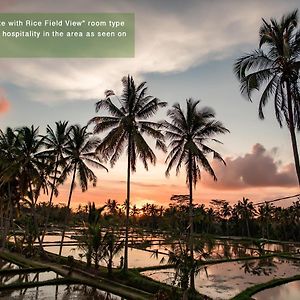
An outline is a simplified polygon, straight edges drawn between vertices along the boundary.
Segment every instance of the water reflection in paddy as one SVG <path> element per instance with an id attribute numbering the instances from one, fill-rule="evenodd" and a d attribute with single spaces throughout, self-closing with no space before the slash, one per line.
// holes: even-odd
<path id="1" fill-rule="evenodd" d="M 0 270 L 11 269 L 18 269 L 21 268 L 17 265 L 13 263 L 9 262 L 5 260 L 0 259 Z"/>
<path id="2" fill-rule="evenodd" d="M 296 262 L 284 260 L 276 258 L 269 258 L 267 259 L 255 259 L 246 261 L 222 263 L 213 265 L 209 265 L 201 269 L 195 280 L 196 289 L 201 293 L 209 296 L 214 299 L 230 299 L 245 289 L 256 284 L 266 282 L 276 278 L 280 278 L 289 277 L 300 273 L 300 265 Z M 141 273 L 153 279 L 171 284 L 174 280 L 174 269 L 166 269 L 168 270 L 147 271 Z"/>
<path id="3" fill-rule="evenodd" d="M 56 299 L 57 300 L 90 300 L 121 300 L 121 297 L 99 290 L 95 288 L 90 287 L 83 285 L 60 285 L 56 286 L 45 286 L 34 288 L 24 289 L 20 290 L 8 291 L 0 292 L 0 300 L 6 300 L 10 299 L 15 300 L 31 300 L 35 299 L 50 300 Z"/>
<path id="4" fill-rule="evenodd" d="M 132 268 L 152 266 L 159 265 L 163 257 L 165 258 L 164 262 L 167 263 L 167 256 L 160 254 L 156 254 L 146 251 L 134 248 L 129 248 L 129 267 Z M 64 246 L 62 252 L 62 256 L 67 256 L 72 255 L 76 259 L 86 261 L 85 257 L 81 255 L 83 255 L 83 251 L 76 246 Z M 120 262 L 121 258 L 124 254 L 123 248 L 118 254 L 114 256 L 113 262 L 113 266 L 117 268 L 120 266 Z M 49 252 L 56 254 L 60 253 L 59 252 L 59 246 L 47 246 L 43 248 Z M 106 264 L 103 260 L 100 264 L 106 266 Z"/>
<path id="5" fill-rule="evenodd" d="M 300 281 L 296 281 L 285 284 L 269 289 L 260 292 L 252 296 L 253 299 L 258 300 L 267 300 L 265 299 L 272 300 L 299 300 L 300 298 Z"/>
<path id="6" fill-rule="evenodd" d="M 30 273 L 25 274 L 1 275 L 0 276 L 0 283 L 6 285 L 18 282 L 27 282 L 42 281 L 54 279 L 62 277 L 57 275 L 55 272 L 49 271 L 51 272 Z"/>

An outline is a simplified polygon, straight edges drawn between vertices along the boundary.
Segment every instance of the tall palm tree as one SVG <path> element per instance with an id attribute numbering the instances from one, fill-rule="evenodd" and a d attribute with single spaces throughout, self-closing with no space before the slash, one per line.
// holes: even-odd
<path id="1" fill-rule="evenodd" d="M 264 204 L 259 206 L 257 210 L 258 218 L 261 228 L 261 233 L 263 238 L 266 236 L 267 239 L 269 239 L 269 230 L 270 220 L 272 220 L 273 213 L 274 211 L 274 207 L 272 203 L 265 202 L 267 203 Z"/>
<path id="2" fill-rule="evenodd" d="M 93 167 L 105 169 L 107 171 L 108 171 L 106 167 L 102 164 L 99 158 L 95 153 L 95 149 L 99 144 L 99 140 L 90 136 L 92 135 L 87 130 L 87 126 L 83 127 L 76 125 L 72 125 L 70 131 L 68 141 L 65 151 L 65 158 L 68 163 L 67 164 L 62 175 L 63 180 L 67 175 L 72 173 L 72 177 L 69 194 L 67 205 L 67 213 L 65 219 L 62 235 L 61 243 L 59 252 L 59 256 L 61 256 L 62 250 L 66 227 L 67 223 L 68 223 L 70 211 L 69 212 L 73 192 L 75 185 L 76 174 L 78 179 L 82 192 L 85 192 L 88 188 L 88 182 L 92 182 L 93 186 L 96 186 L 97 178 L 93 171 L 87 166 L 90 165 Z"/>
<path id="3" fill-rule="evenodd" d="M 170 140 L 169 146 L 171 149 L 166 160 L 168 164 L 166 174 L 168 177 L 171 169 L 176 165 L 176 173 L 178 174 L 181 168 L 182 164 L 185 164 L 187 176 L 186 181 L 189 187 L 189 243 L 191 259 L 194 261 L 193 255 L 193 184 L 195 187 L 200 177 L 200 166 L 217 181 L 217 178 L 208 160 L 207 155 L 213 153 L 213 158 L 225 163 L 220 154 L 205 144 L 211 140 L 219 142 L 213 137 L 218 134 L 224 134 L 229 131 L 225 128 L 221 122 L 215 120 L 215 114 L 213 110 L 209 108 L 204 108 L 200 109 L 198 105 L 200 101 L 196 101 L 192 99 L 186 99 L 186 111 L 184 112 L 179 104 L 175 104 L 167 113 L 171 120 L 163 122 L 166 129 L 165 134 L 166 138 Z M 190 274 L 190 286 L 193 291 L 195 288 L 194 278 L 195 272 L 195 267 L 193 267 Z"/>
<path id="4" fill-rule="evenodd" d="M 130 182 L 131 172 L 136 172 L 136 162 L 137 158 L 141 159 L 147 171 L 149 163 L 156 164 L 156 157 L 152 149 L 144 138 L 143 134 L 155 139 L 157 147 L 165 151 L 164 138 L 160 130 L 160 124 L 146 120 L 155 115 L 159 108 L 166 106 L 166 102 L 162 102 L 158 99 L 147 94 L 146 82 L 136 85 L 132 77 L 128 75 L 122 79 L 123 91 L 121 97 L 117 98 L 112 90 L 106 91 L 106 98 L 96 103 L 96 113 L 101 109 L 107 109 L 111 116 L 100 116 L 92 118 L 89 123 L 95 123 L 94 133 L 101 133 L 110 130 L 96 150 L 109 161 L 112 167 L 116 162 L 123 152 L 125 147 L 127 147 L 127 187 L 126 210 L 126 225 L 124 255 L 124 271 L 128 270 L 128 237 L 129 223 L 130 201 Z M 119 105 L 114 104 L 114 100 L 119 102 Z"/>
<path id="5" fill-rule="evenodd" d="M 227 201 L 223 201 L 221 205 L 221 211 L 220 211 L 223 222 L 225 222 L 226 230 L 226 235 L 230 234 L 229 233 L 228 228 L 228 223 L 230 216 L 231 218 L 232 212 L 232 208 Z"/>
<path id="6" fill-rule="evenodd" d="M 64 160 L 65 151 L 67 144 L 69 133 L 68 121 L 62 122 L 60 121 L 55 123 L 56 126 L 54 131 L 48 124 L 47 129 L 47 134 L 45 138 L 44 143 L 47 149 L 45 153 L 47 152 L 49 156 L 54 158 L 54 163 L 53 178 L 51 186 L 51 191 L 48 206 L 49 204 L 49 208 L 47 211 L 44 229 L 42 237 L 42 242 L 44 239 L 44 237 L 47 231 L 49 218 L 50 214 L 50 210 L 52 203 L 53 197 L 55 193 L 57 185 L 57 181 L 59 172 L 59 167 L 64 165 L 65 161 Z"/>
<path id="7" fill-rule="evenodd" d="M 245 223 L 247 231 L 247 236 L 249 237 L 251 236 L 250 227 L 249 222 L 250 224 L 250 222 L 256 214 L 256 210 L 254 207 L 253 202 L 249 201 L 250 200 L 244 197 L 243 197 L 242 201 L 238 201 L 238 202 L 236 205 L 236 209 L 239 215 L 241 220 Z"/>
<path id="8" fill-rule="evenodd" d="M 268 22 L 263 19 L 263 23 L 259 30 L 260 36 L 259 49 L 236 60 L 234 70 L 241 84 L 241 93 L 246 95 L 251 102 L 252 95 L 253 91 L 262 89 L 259 105 L 259 118 L 264 119 L 263 109 L 269 100 L 274 100 L 275 114 L 281 128 L 283 119 L 286 121 L 290 133 L 297 177 L 300 186 L 300 169 L 299 156 L 295 131 L 300 129 L 300 93 L 299 88 L 300 52 L 300 32 L 297 28 L 298 20 L 298 13 L 297 10 L 282 17 L 280 21 L 273 19 Z"/>

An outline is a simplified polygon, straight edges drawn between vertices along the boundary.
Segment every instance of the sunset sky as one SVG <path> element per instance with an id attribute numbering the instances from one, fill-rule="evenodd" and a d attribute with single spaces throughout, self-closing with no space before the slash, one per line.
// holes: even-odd
<path id="1" fill-rule="evenodd" d="M 86 125 L 87 121 L 96 115 L 94 107 L 95 102 L 102 98 L 106 89 L 112 89 L 118 94 L 121 90 L 121 79 L 124 75 L 132 74 L 136 82 L 147 81 L 150 94 L 168 102 L 170 107 L 177 102 L 184 103 L 186 98 L 201 99 L 201 105 L 210 106 L 216 111 L 217 119 L 221 120 L 231 133 L 219 137 L 224 145 L 213 145 L 223 156 L 227 163 L 226 167 L 214 162 L 212 164 L 219 180 L 215 183 L 204 173 L 195 193 L 195 202 L 200 203 L 207 203 L 212 199 L 225 199 L 233 203 L 245 196 L 256 202 L 299 193 L 294 167 L 289 133 L 286 128 L 280 128 L 274 116 L 274 108 L 271 102 L 267 108 L 265 121 L 258 120 L 257 101 L 250 103 L 240 95 L 239 84 L 232 71 L 234 60 L 245 53 L 257 48 L 258 42 L 258 30 L 261 23 L 261 18 L 280 17 L 296 8 L 300 1 L 292 0 L 283 1 L 279 0 L 253 1 L 225 0 L 216 1 L 194 0 L 185 1 L 177 0 L 152 1 L 142 0 L 113 0 L 109 1 L 95 0 L 0 0 L 0 12 L 135 12 L 135 58 L 121 59 L 0 59 L 0 128 L 4 129 L 8 126 L 15 127 L 34 124 L 44 133 L 47 124 L 53 126 L 55 121 L 67 120 L 72 124 Z M 132 203 L 140 206 L 146 202 L 167 205 L 172 194 L 187 194 L 184 169 L 178 178 L 173 172 L 168 179 L 164 174 L 166 167 L 164 163 L 166 155 L 156 151 L 158 159 L 156 166 L 151 166 L 147 173 L 139 163 L 137 172 L 132 176 Z M 126 160 L 124 155 L 110 172 L 96 171 L 98 178 L 98 186 L 83 193 L 77 187 L 74 192 L 73 206 L 91 201 L 101 204 L 110 198 L 123 203 L 126 193 Z M 56 202 L 66 203 L 69 185 L 65 185 L 59 188 L 60 194 Z M 167 109 L 162 109 L 157 116 L 157 121 L 165 118 Z"/>

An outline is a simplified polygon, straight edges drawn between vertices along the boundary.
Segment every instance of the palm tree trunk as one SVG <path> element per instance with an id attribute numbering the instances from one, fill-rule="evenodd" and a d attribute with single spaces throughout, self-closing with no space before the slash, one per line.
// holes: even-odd
<path id="1" fill-rule="evenodd" d="M 191 259 L 192 267 L 191 265 L 190 280 L 190 288 L 193 292 L 195 289 L 195 277 L 194 258 L 194 254 L 193 235 L 193 177 L 192 170 L 193 166 L 192 161 L 192 156 L 190 152 L 189 155 L 189 203 L 189 228 L 190 226 L 189 235 L 189 244 Z"/>
<path id="2" fill-rule="evenodd" d="M 99 267 L 98 249 L 97 250 L 96 252 L 95 250 L 95 256 L 94 260 L 95 264 L 95 269 L 98 269 Z"/>
<path id="3" fill-rule="evenodd" d="M 110 277 L 112 274 L 112 255 L 110 255 L 108 263 L 108 273 Z"/>
<path id="4" fill-rule="evenodd" d="M 35 229 L 36 231 L 39 244 L 39 247 L 42 253 L 43 253 L 44 250 L 43 249 L 42 242 L 40 236 L 39 227 L 37 219 L 36 210 L 36 201 L 34 199 L 33 191 L 32 187 L 31 180 L 29 180 L 29 186 L 31 197 L 30 196 L 31 204 L 31 210 L 33 218 Z"/>
<path id="5" fill-rule="evenodd" d="M 70 188 L 69 196 L 67 206 L 67 211 L 64 224 L 63 227 L 61 242 L 59 252 L 59 256 L 61 256 L 62 252 L 63 245 L 65 234 L 67 224 L 69 220 L 69 210 L 72 196 L 75 180 L 77 165 L 78 164 L 75 164 L 74 169 L 73 176 Z"/>
<path id="6" fill-rule="evenodd" d="M 17 241 L 15 229 L 14 218 L 14 212 L 12 200 L 11 186 L 10 182 L 8 182 L 8 186 L 9 204 L 9 211 L 10 209 L 9 218 L 9 225 L 10 223 L 9 229 L 10 231 L 10 227 L 12 229 L 15 245 L 16 248 L 17 246 Z"/>
<path id="7" fill-rule="evenodd" d="M 11 189 L 10 182 L 7 183 L 8 193 L 8 201 L 7 210 L 3 209 L 4 207 L 4 203 L 2 204 L 1 202 L 1 221 L 2 239 L 2 248 L 5 248 L 7 235 L 9 234 L 11 221 L 12 221 L 12 205 L 11 201 L 12 201 L 11 193 Z M 5 216 L 6 214 L 6 218 Z"/>
<path id="8" fill-rule="evenodd" d="M 127 200 L 126 211 L 125 238 L 124 258 L 124 264 L 123 269 L 126 273 L 128 269 L 128 240 L 129 226 L 129 222 L 130 202 L 130 186 L 131 166 L 131 134 L 129 134 L 128 143 L 128 156 L 127 175 L 127 197 L 126 202 Z"/>
<path id="9" fill-rule="evenodd" d="M 54 193 L 55 186 L 56 182 L 56 178 L 58 169 L 58 158 L 57 156 L 55 164 L 54 180 L 53 178 L 52 188 L 49 201 L 49 207 L 47 211 L 45 223 L 44 230 L 42 234 L 42 239 L 41 237 L 42 243 L 43 243 L 46 232 L 47 232 L 49 219 L 50 215 L 50 211 L 53 197 Z"/>
<path id="10" fill-rule="evenodd" d="M 250 237 L 250 233 L 249 222 L 248 218 L 246 218 L 246 224 L 247 232 L 247 236 Z"/>
<path id="11" fill-rule="evenodd" d="M 295 130 L 294 120 L 292 103 L 291 90 L 291 88 L 289 80 L 287 80 L 286 85 L 287 83 L 286 88 L 287 92 L 288 114 L 289 119 L 288 121 L 288 125 L 291 137 L 292 145 L 292 146 L 294 157 L 296 172 L 298 179 L 298 183 L 300 187 L 300 166 L 298 150 L 296 137 Z"/>
<path id="12" fill-rule="evenodd" d="M 4 229 L 4 204 L 3 197 L 0 197 L 0 216 L 1 214 L 0 219 L 1 217 L 0 223 L 1 233 L 1 237 L 2 241 L 1 246 L 3 249 L 5 246 L 5 241 L 4 243 L 5 238 Z"/>

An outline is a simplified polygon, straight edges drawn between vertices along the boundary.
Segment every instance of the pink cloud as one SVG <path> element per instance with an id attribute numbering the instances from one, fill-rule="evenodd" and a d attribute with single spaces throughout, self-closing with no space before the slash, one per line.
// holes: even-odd
<path id="1" fill-rule="evenodd" d="M 204 182 L 207 186 L 219 189 L 232 189 L 230 190 L 257 187 L 293 187 L 297 186 L 296 174 L 293 164 L 282 165 L 281 162 L 275 161 L 274 154 L 277 152 L 273 150 L 267 151 L 262 145 L 257 143 L 253 147 L 250 153 L 234 158 L 228 157 L 225 159 L 227 166 L 224 166 L 214 162 L 213 167 L 218 178 L 217 183 L 213 183 L 211 179 L 209 179 L 207 175 L 204 175 Z"/>
<path id="2" fill-rule="evenodd" d="M 6 113 L 10 108 L 10 103 L 5 94 L 4 90 L 0 88 L 0 114 Z"/>

